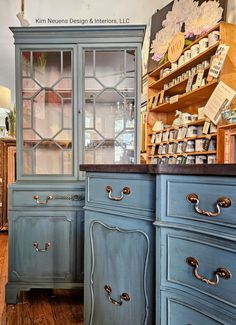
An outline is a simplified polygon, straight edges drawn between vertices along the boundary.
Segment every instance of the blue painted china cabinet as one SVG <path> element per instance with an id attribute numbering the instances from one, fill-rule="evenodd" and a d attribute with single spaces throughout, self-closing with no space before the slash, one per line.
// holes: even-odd
<path id="1" fill-rule="evenodd" d="M 83 287 L 84 214 L 83 210 L 85 193 L 83 172 L 78 171 L 80 164 L 110 163 L 119 164 L 127 163 L 132 164 L 137 162 L 139 149 L 138 131 L 140 123 L 139 118 L 140 69 L 141 63 L 140 57 L 144 26 L 131 26 L 122 26 L 17 27 L 11 28 L 15 39 L 16 69 L 17 144 L 17 182 L 10 187 L 9 222 L 9 276 L 6 288 L 6 303 L 16 303 L 19 291 L 34 288 L 70 288 Z M 140 234 L 142 241 L 147 240 Z"/>

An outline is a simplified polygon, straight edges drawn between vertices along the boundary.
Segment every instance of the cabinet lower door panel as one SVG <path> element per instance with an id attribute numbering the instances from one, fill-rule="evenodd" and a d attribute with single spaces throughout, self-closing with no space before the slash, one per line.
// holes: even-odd
<path id="1" fill-rule="evenodd" d="M 85 324 L 96 325 L 124 325 L 139 325 L 150 324 L 150 283 L 146 278 L 151 276 L 149 268 L 150 243 L 147 233 L 134 224 L 131 230 L 132 223 L 123 222 L 123 228 L 119 224 L 115 225 L 113 220 L 111 225 L 106 221 L 94 220 L 86 226 L 86 234 L 89 233 L 90 241 L 90 252 L 87 256 L 91 254 L 90 258 L 92 267 L 88 267 L 86 289 L 84 289 L 91 292 L 85 294 L 91 302 L 89 313 L 86 313 L 89 319 Z"/>
<path id="2" fill-rule="evenodd" d="M 10 218 L 11 224 L 10 229 L 9 252 L 11 252 L 9 259 L 9 276 L 11 281 L 42 282 L 60 281 L 67 282 L 73 280 L 75 276 L 75 263 L 74 259 L 75 253 L 75 222 L 76 220 L 75 213 L 71 212 L 62 213 L 54 212 L 34 213 L 24 213 L 16 212 Z M 11 233 L 15 234 L 12 237 Z"/>

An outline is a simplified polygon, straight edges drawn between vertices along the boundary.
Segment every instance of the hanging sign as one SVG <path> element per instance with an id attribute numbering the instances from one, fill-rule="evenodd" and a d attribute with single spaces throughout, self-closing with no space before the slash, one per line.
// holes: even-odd
<path id="1" fill-rule="evenodd" d="M 185 40 L 184 33 L 178 32 L 173 39 L 170 44 L 168 50 L 168 60 L 172 63 L 177 61 L 181 55 L 184 48 L 185 42 Z"/>

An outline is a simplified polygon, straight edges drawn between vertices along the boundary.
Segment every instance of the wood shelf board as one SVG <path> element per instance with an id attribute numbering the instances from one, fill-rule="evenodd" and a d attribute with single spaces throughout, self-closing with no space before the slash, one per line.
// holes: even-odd
<path id="1" fill-rule="evenodd" d="M 188 78 L 185 79 L 173 86 L 169 88 L 164 91 L 165 96 L 170 96 L 170 97 L 178 94 L 182 94 L 186 92 L 186 88 L 188 80 Z"/>
<path id="2" fill-rule="evenodd" d="M 228 123 L 230 124 L 226 124 L 218 126 L 219 129 L 227 128 L 228 129 L 236 127 L 236 123 Z"/>
<path id="3" fill-rule="evenodd" d="M 172 112 L 176 110 L 176 109 L 180 110 L 184 108 L 197 103 L 208 99 L 216 86 L 218 82 L 219 81 L 214 81 L 207 84 L 206 85 L 184 94 L 180 96 L 178 101 L 172 104 L 168 103 L 165 103 L 157 106 L 151 109 L 150 112 Z"/>
<path id="4" fill-rule="evenodd" d="M 205 151 L 203 152 L 190 152 L 171 154 L 167 154 L 155 155 L 147 156 L 150 158 L 167 157 L 185 156 L 204 155 L 207 155 L 216 154 L 216 151 Z"/>
<path id="5" fill-rule="evenodd" d="M 149 146 L 165 144 L 173 143 L 178 142 L 182 142 L 191 140 L 204 139 L 208 136 L 211 136 L 212 138 L 217 136 L 217 133 L 211 133 L 213 134 L 209 134 L 200 136 L 191 137 L 187 137 L 180 139 L 175 139 L 166 141 L 162 141 L 157 143 L 151 144 Z"/>
<path id="6" fill-rule="evenodd" d="M 169 97 L 179 94 L 177 95 L 184 94 L 186 92 L 186 88 L 188 81 L 189 78 L 187 78 L 185 79 L 173 86 L 169 88 L 164 91 L 164 96 L 169 96 Z M 206 67 L 208 68 L 203 69 L 205 75 L 205 72 L 209 70 L 210 67 Z M 194 77 L 196 77 L 198 73 L 196 73 L 195 72 Z"/>
<path id="7" fill-rule="evenodd" d="M 178 130 L 179 128 L 186 127 L 193 125 L 200 125 L 205 123 L 206 119 L 200 119 L 198 120 L 189 122 L 178 126 L 174 126 L 169 128 L 165 128 L 164 130 L 158 131 L 153 131 L 150 133 L 148 133 L 148 136 L 152 136 L 153 134 L 157 134 L 162 132 L 169 131 L 177 129 Z"/>
<path id="8" fill-rule="evenodd" d="M 150 84 L 149 87 L 155 89 L 162 90 L 164 86 L 164 84 L 171 82 L 171 81 L 179 76 L 183 73 L 192 68 L 197 66 L 197 64 L 201 63 L 205 60 L 208 59 L 210 62 L 210 56 L 213 55 L 217 48 L 220 43 L 221 42 L 217 42 L 206 50 L 190 60 L 164 77 Z"/>
<path id="9" fill-rule="evenodd" d="M 157 68 L 152 72 L 149 74 L 149 77 L 153 78 L 154 77 L 159 77 L 160 71 L 163 69 L 171 67 L 171 63 L 168 61 L 164 63 Z"/>

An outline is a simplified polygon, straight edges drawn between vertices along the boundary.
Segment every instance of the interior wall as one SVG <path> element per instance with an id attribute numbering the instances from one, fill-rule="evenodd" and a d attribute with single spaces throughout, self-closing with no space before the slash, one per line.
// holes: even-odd
<path id="1" fill-rule="evenodd" d="M 117 1 L 103 0 L 99 1 L 95 0 L 44 0 L 25 0 L 25 15 L 32 25 L 36 26 L 49 25 L 54 25 L 48 23 L 48 19 L 68 19 L 66 25 L 71 24 L 69 19 L 81 19 L 87 20 L 92 19 L 117 19 L 118 23 L 120 19 L 125 21 L 128 17 L 130 24 L 146 24 L 147 20 L 156 10 L 161 8 L 170 2 L 169 0 L 128 0 L 121 0 Z M 0 0 L 0 85 L 4 85 L 12 90 L 12 105 L 15 100 L 14 93 L 15 89 L 14 66 L 14 48 L 12 35 L 8 27 L 11 26 L 19 26 L 19 22 L 15 16 L 20 10 L 20 0 Z M 236 23 L 236 0 L 228 0 L 228 7 L 227 22 Z M 42 21 L 39 19 L 44 19 L 47 21 Z"/>

